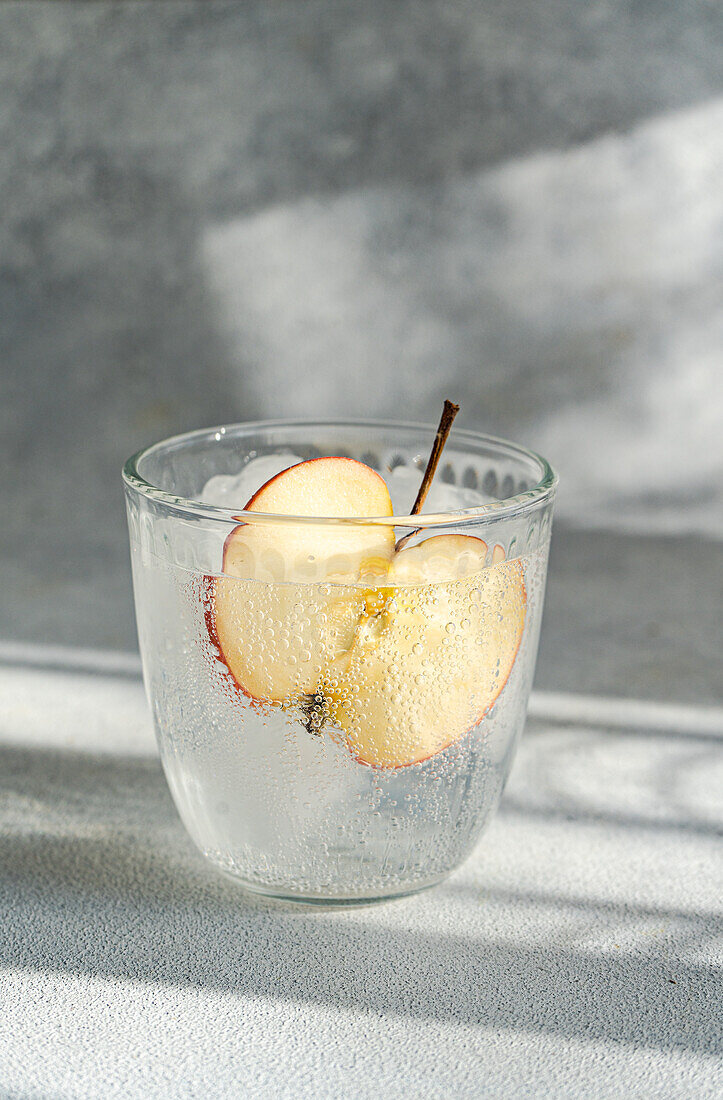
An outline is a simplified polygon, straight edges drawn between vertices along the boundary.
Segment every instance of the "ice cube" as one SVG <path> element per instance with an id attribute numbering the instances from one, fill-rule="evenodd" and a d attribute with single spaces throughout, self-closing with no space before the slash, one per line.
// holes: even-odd
<path id="1" fill-rule="evenodd" d="M 488 502 L 490 498 L 480 491 L 442 482 L 438 475 L 433 481 L 423 507 L 424 514 L 451 512 L 478 507 Z M 386 478 L 392 500 L 394 515 L 410 515 L 422 478 L 422 472 L 410 466 L 397 466 Z"/>
<path id="2" fill-rule="evenodd" d="M 274 454 L 251 459 L 236 475 L 214 475 L 206 483 L 199 498 L 205 503 L 229 509 L 243 509 L 257 490 L 269 480 L 289 467 L 302 461 L 301 457 L 291 454 Z"/>
<path id="3" fill-rule="evenodd" d="M 230 509 L 243 509 L 250 499 L 261 486 L 279 473 L 302 460 L 299 456 L 292 454 L 274 454 L 251 459 L 236 475 L 219 474 L 210 478 L 203 488 L 200 500 L 206 503 Z M 438 474 L 431 486 L 423 508 L 424 513 L 438 513 L 451 512 L 478 507 L 490 501 L 489 497 L 480 490 L 466 488 L 442 482 Z M 385 478 L 390 492 L 395 515 L 409 515 L 421 482 L 422 472 L 411 466 L 402 465 L 387 473 Z"/>

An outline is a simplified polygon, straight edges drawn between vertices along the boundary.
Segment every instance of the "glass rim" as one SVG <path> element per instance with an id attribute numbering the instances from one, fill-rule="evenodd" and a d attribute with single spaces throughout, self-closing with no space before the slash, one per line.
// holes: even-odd
<path id="1" fill-rule="evenodd" d="M 539 481 L 528 489 L 515 495 L 467 509 L 411 515 L 342 517 L 306 516 L 267 513 L 236 508 L 227 508 L 172 494 L 148 481 L 138 472 L 139 463 L 153 452 L 203 439 L 220 441 L 226 434 L 241 428 L 246 433 L 275 429 L 352 427 L 374 429 L 411 429 L 429 434 L 430 448 L 436 432 L 436 425 L 407 421 L 381 420 L 361 418 L 325 419 L 283 419 L 243 422 L 193 430 L 163 439 L 140 450 L 127 459 L 122 470 L 122 478 L 128 488 L 164 506 L 173 512 L 228 523 L 251 522 L 260 524 L 374 526 L 415 528 L 473 524 L 482 519 L 496 520 L 515 516 L 553 498 L 558 480 L 556 472 L 547 460 L 536 452 L 508 440 L 472 430 L 453 428 L 449 438 L 453 443 L 488 444 L 506 453 L 538 463 L 543 471 Z"/>

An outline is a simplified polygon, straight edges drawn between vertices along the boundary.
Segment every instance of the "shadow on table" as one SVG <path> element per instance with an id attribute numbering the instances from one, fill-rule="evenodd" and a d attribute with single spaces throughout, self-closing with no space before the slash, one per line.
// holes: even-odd
<path id="1" fill-rule="evenodd" d="M 421 932 L 379 925 L 360 911 L 310 913 L 256 901 L 209 869 L 186 837 L 173 807 L 157 761 L 3 747 L 0 751 L 0 912 L 5 914 L 0 945 L 0 965 L 225 991 L 244 997 L 276 999 L 364 1012 L 638 1044 L 651 1047 L 705 1051 L 715 1049 L 715 970 L 701 963 L 675 961 L 675 966 L 656 956 L 611 956 L 578 949 L 574 944 L 548 941 L 541 947 L 462 936 L 451 931 Z M 464 889 L 453 883 L 438 888 L 446 904 L 464 904 Z M 529 904 L 536 899 L 522 895 L 498 899 Z M 414 907 L 428 903 L 419 898 L 396 904 Z"/>
<path id="2" fill-rule="evenodd" d="M 644 832 L 709 840 L 723 837 L 723 819 L 720 799 L 715 796 L 715 778 L 722 766 L 723 735 L 711 730 L 687 730 L 683 733 L 639 726 L 614 728 L 587 720 L 583 721 L 553 722 L 529 719 L 526 727 L 525 750 L 515 763 L 514 781 L 501 806 L 502 813 L 544 823 L 573 821 Z"/>

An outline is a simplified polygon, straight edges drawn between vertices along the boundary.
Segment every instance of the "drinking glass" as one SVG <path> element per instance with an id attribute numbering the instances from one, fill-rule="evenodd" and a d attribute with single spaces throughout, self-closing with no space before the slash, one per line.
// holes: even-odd
<path id="1" fill-rule="evenodd" d="M 425 425 L 348 420 L 333 422 L 281 421 L 234 425 L 192 432 L 154 445 L 127 460 L 124 471 L 137 622 L 145 682 L 165 774 L 179 814 L 196 845 L 215 866 L 258 894 L 309 903 L 352 904 L 408 894 L 439 882 L 468 856 L 497 807 L 525 718 L 538 645 L 556 477 L 546 460 L 521 447 L 471 431 L 452 431 L 423 514 L 409 515 L 435 432 Z M 266 514 L 246 509 L 246 501 L 271 472 L 320 455 L 358 459 L 387 479 L 398 515 L 337 518 Z M 323 548 L 336 546 L 373 536 L 395 549 L 393 568 L 354 576 L 342 557 L 331 566 Z M 226 547 L 243 524 L 264 532 L 264 552 L 231 571 Z M 312 534 L 322 552 L 295 559 L 294 548 L 308 546 Z"/>

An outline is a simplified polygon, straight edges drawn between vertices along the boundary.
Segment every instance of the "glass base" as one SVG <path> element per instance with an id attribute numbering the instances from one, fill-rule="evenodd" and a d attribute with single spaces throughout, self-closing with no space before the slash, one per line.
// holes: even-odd
<path id="1" fill-rule="evenodd" d="M 217 870 L 223 875 L 251 894 L 271 902 L 288 903 L 295 907 L 320 908 L 345 908 L 367 906 L 415 895 L 443 882 L 450 875 L 451 871 L 412 883 L 406 886 L 399 885 L 390 887 L 385 890 L 375 890 L 367 894 L 344 894 L 336 895 L 331 893 L 321 894 L 294 892 L 283 887 L 250 881 L 230 870 L 214 864 Z"/>

